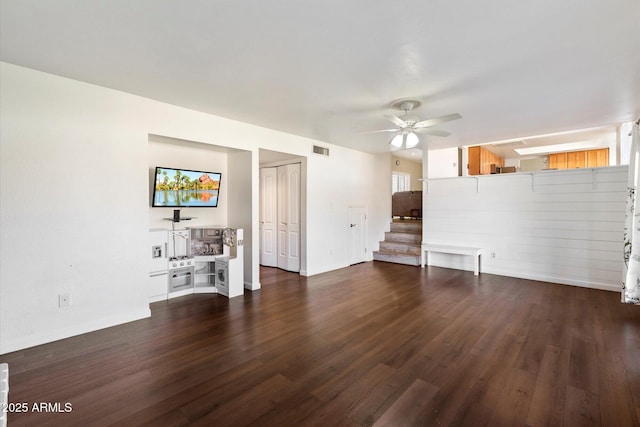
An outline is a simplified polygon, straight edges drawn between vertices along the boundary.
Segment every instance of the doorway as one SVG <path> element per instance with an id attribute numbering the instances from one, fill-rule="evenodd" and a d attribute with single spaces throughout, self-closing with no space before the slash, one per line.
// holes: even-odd
<path id="1" fill-rule="evenodd" d="M 301 264 L 301 163 L 291 163 L 282 165 L 260 168 L 260 265 L 274 267 L 293 272 L 300 272 Z"/>
<path id="2" fill-rule="evenodd" d="M 365 261 L 367 250 L 367 217 L 366 206 L 349 206 L 349 265 L 357 264 Z"/>

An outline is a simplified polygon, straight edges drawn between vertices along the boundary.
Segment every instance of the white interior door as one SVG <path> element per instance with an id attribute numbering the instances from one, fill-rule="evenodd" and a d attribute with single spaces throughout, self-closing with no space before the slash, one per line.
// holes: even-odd
<path id="1" fill-rule="evenodd" d="M 278 243 L 276 234 L 277 226 L 277 167 L 260 168 L 260 211 L 259 215 L 260 229 L 260 264 L 264 266 L 274 267 L 278 267 L 277 252 Z"/>
<path id="2" fill-rule="evenodd" d="M 300 164 L 290 164 L 277 167 L 277 243 L 277 266 L 287 271 L 300 272 Z"/>
<path id="3" fill-rule="evenodd" d="M 301 179 L 300 174 L 300 164 L 291 164 L 286 166 L 287 170 L 287 190 L 288 194 L 287 213 L 288 220 L 287 235 L 287 266 L 286 270 L 296 272 L 300 272 L 300 234 L 301 230 L 300 219 L 300 195 L 301 191 L 300 186 Z"/>
<path id="4" fill-rule="evenodd" d="M 363 262 L 364 263 L 367 249 L 366 229 L 367 227 L 366 206 L 349 206 L 349 232 L 350 246 L 349 257 L 350 255 L 349 264 L 351 265 Z"/>

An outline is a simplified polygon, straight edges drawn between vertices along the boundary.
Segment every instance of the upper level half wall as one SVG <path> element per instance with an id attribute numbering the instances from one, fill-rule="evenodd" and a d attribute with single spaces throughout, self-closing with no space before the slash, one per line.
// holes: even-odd
<path id="1" fill-rule="evenodd" d="M 628 166 L 612 167 L 498 175 L 432 180 L 425 183 L 423 240 L 430 242 L 445 242 L 482 248 L 481 272 L 610 290 L 619 292 L 623 258 L 623 234 Z M 442 266 L 472 270 L 471 260 L 461 256 L 434 254 L 432 263 Z"/>

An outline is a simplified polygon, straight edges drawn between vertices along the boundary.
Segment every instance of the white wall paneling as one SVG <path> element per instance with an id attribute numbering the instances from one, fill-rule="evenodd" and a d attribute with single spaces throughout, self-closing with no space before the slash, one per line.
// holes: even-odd
<path id="1" fill-rule="evenodd" d="M 622 264 L 622 244 L 627 173 L 627 166 L 605 168 L 550 171 L 432 180 L 425 182 L 423 240 L 481 247 L 484 251 L 481 262 L 482 272 L 618 291 Z M 471 262 L 461 257 L 435 253 L 432 260 L 435 265 L 472 270 Z"/>

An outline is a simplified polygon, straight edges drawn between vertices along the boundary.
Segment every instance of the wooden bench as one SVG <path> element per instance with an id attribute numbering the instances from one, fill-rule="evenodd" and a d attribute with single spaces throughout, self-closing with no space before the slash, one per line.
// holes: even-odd
<path id="1" fill-rule="evenodd" d="M 429 256 L 430 252 L 446 253 L 450 254 L 467 255 L 472 256 L 474 260 L 474 275 L 479 275 L 479 263 L 481 252 L 482 252 L 480 248 L 444 244 L 430 243 L 423 243 L 421 246 L 421 269 L 426 265 L 430 265 Z"/>

